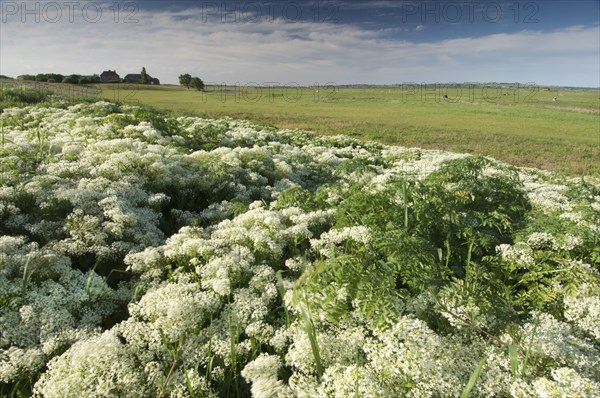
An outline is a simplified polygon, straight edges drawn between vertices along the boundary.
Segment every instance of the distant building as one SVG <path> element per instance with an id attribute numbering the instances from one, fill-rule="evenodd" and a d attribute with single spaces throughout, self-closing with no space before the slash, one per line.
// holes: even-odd
<path id="1" fill-rule="evenodd" d="M 141 82 L 141 74 L 127 74 L 123 79 L 125 83 L 135 83 L 140 84 Z M 156 85 L 160 85 L 160 81 L 156 78 L 152 78 L 150 75 L 146 74 L 148 84 Z"/>
<path id="2" fill-rule="evenodd" d="M 102 83 L 120 82 L 120 78 L 118 74 L 114 71 L 108 70 L 109 71 L 105 71 L 100 75 L 100 79 Z"/>

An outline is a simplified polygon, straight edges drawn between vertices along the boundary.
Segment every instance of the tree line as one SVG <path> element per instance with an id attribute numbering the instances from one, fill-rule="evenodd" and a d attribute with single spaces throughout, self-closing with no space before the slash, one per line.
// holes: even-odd
<path id="1" fill-rule="evenodd" d="M 101 83 L 100 76 L 96 74 L 92 75 L 79 75 L 77 74 L 65 75 L 54 73 L 41 73 L 36 75 L 31 75 L 25 74 L 17 77 L 18 80 L 22 80 L 39 82 L 48 83 L 59 83 L 82 84 L 86 84 Z"/>

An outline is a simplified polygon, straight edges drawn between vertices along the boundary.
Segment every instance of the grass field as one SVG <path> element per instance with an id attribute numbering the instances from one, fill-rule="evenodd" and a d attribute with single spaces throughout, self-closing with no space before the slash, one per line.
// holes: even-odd
<path id="1" fill-rule="evenodd" d="M 206 93 L 174 86 L 116 86 L 98 85 L 104 97 L 130 103 L 137 103 L 180 113 L 213 117 L 231 116 L 281 128 L 306 129 L 322 134 L 342 134 L 385 143 L 487 155 L 516 165 L 540 168 L 572 175 L 600 175 L 600 90 L 585 90 L 558 88 L 533 88 L 528 86 L 495 88 L 474 85 L 453 88 L 408 86 L 402 87 L 303 87 L 208 87 Z"/>
<path id="2" fill-rule="evenodd" d="M 600 178 L 600 89 L 575 89 L 551 87 L 548 92 L 543 88 L 523 85 L 519 87 L 467 85 L 457 87 L 431 86 L 426 87 L 412 86 L 296 87 L 209 86 L 204 93 L 172 85 L 151 86 L 133 85 L 99 85 L 82 87 L 65 84 L 43 84 L 64 95 L 76 97 L 81 94 L 172 111 L 176 114 L 216 117 L 229 116 L 279 128 L 304 129 L 327 135 L 344 134 L 358 138 L 405 146 L 439 149 L 490 156 L 515 165 L 539 168 L 572 176 L 591 175 Z M 5 81 L 13 85 L 17 81 Z"/>

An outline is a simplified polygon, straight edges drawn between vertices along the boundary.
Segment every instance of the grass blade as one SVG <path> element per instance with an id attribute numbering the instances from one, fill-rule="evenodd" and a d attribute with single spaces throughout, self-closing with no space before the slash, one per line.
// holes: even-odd
<path id="1" fill-rule="evenodd" d="M 481 374 L 484 365 L 486 361 L 486 357 L 484 356 L 479 362 L 476 368 L 471 375 L 471 376 L 468 383 L 462 392 L 461 397 L 462 398 L 468 398 L 470 394 Z"/>
<path id="2" fill-rule="evenodd" d="M 513 377 L 517 377 L 519 365 L 519 361 L 517 348 L 514 344 L 510 344 L 508 347 L 508 351 L 509 355 L 511 372 L 513 376 Z"/>
<path id="3" fill-rule="evenodd" d="M 316 328 L 312 320 L 309 315 L 302 313 L 303 323 L 303 328 L 308 335 L 317 370 L 317 375 L 319 380 L 320 380 L 324 372 L 320 356 L 320 351 L 317 338 Z"/>
<path id="4" fill-rule="evenodd" d="M 527 376 L 527 369 L 529 358 L 533 344 L 534 340 L 540 320 L 538 312 L 535 322 L 534 320 L 534 326 L 531 338 L 526 351 L 525 356 L 523 363 L 522 375 L 523 377 Z"/>

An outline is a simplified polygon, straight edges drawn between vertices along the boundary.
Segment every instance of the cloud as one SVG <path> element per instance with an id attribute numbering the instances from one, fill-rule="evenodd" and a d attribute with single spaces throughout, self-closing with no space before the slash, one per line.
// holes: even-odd
<path id="1" fill-rule="evenodd" d="M 210 82 L 223 83 L 271 82 L 308 84 L 334 82 L 339 84 L 358 83 L 384 84 L 410 82 L 511 81 L 551 84 L 600 86 L 598 53 L 600 28 L 580 26 L 549 32 L 526 30 L 514 33 L 460 38 L 417 43 L 390 36 L 385 30 L 363 29 L 355 25 L 307 20 L 289 21 L 282 17 L 273 18 L 267 14 L 251 22 L 240 19 L 223 23 L 221 18 L 206 16 L 206 10 L 195 8 L 177 11 L 157 10 L 148 11 L 138 10 L 133 17 L 138 23 L 124 23 L 122 13 L 116 23 L 107 6 L 102 18 L 95 23 L 88 22 L 77 13 L 72 23 L 65 18 L 57 23 L 23 23 L 18 19 L 10 19 L 1 25 L 0 46 L 0 69 L 2 74 L 15 76 L 19 74 L 48 72 L 69 73 L 99 73 L 107 69 L 116 69 L 121 75 L 137 72 L 145 65 L 150 74 L 167 83 L 176 83 L 178 74 L 188 72 Z"/>
<path id="2" fill-rule="evenodd" d="M 418 26 L 414 29 L 418 32 L 419 31 L 425 30 L 426 28 L 426 26 L 422 25 L 416 25 Z"/>

